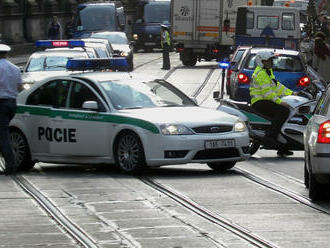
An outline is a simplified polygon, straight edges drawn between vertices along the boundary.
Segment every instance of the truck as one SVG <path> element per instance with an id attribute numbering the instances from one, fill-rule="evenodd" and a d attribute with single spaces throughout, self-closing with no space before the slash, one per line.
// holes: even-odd
<path id="1" fill-rule="evenodd" d="M 228 56 L 232 52 L 231 48 L 234 44 L 234 39 L 236 23 L 237 6 L 244 6 L 254 4 L 261 4 L 261 1 L 233 0 L 171 0 L 171 30 L 172 40 L 176 50 L 180 55 L 180 59 L 185 66 L 194 66 L 199 61 L 204 60 L 209 61 L 214 60 L 220 60 Z"/>
<path id="2" fill-rule="evenodd" d="M 160 25 L 164 24 L 165 25 L 170 26 L 170 0 L 140 0 L 137 2 L 136 15 L 136 20 L 132 28 L 132 39 L 134 42 L 134 50 L 135 52 L 143 48 L 147 52 L 152 51 L 153 48 L 161 48 L 160 39 Z"/>
<path id="3" fill-rule="evenodd" d="M 123 5 L 120 1 L 94 1 L 83 2 L 78 5 L 74 16 L 72 30 L 69 31 L 72 33 L 73 38 L 88 38 L 93 32 L 108 31 L 124 31 L 125 29 L 126 18 Z"/>
<path id="4" fill-rule="evenodd" d="M 237 19 L 236 23 L 237 27 L 235 33 L 235 46 L 243 45 L 244 46 L 249 45 L 282 48 L 297 50 L 299 47 L 299 42 L 301 38 L 300 21 L 300 13 L 299 9 L 291 7 L 263 6 L 243 6 L 237 8 Z"/>

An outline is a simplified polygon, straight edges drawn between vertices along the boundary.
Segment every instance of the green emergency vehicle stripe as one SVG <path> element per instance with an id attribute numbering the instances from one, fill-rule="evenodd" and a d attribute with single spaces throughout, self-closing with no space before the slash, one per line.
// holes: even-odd
<path id="1" fill-rule="evenodd" d="M 32 115 L 46 116 L 53 117 L 60 117 L 64 119 L 78 120 L 91 121 L 104 122 L 120 124 L 127 124 L 140 127 L 149 131 L 153 133 L 160 133 L 156 125 L 150 122 L 135 118 L 120 116 L 115 115 L 111 114 L 89 113 L 76 112 L 72 111 L 63 111 L 51 110 L 51 108 L 43 107 L 19 106 L 18 107 L 16 113 L 19 114 L 28 113 Z"/>
<path id="2" fill-rule="evenodd" d="M 271 122 L 253 113 L 247 112 L 242 110 L 243 114 L 246 115 L 250 123 L 254 123 L 254 124 L 258 123 L 267 124 L 271 124 Z"/>

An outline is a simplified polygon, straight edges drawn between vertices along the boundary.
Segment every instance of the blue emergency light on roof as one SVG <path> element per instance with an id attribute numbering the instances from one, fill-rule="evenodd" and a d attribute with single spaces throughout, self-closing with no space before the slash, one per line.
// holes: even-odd
<path id="1" fill-rule="evenodd" d="M 67 61 L 66 69 L 74 71 L 96 70 L 103 70 L 107 69 L 116 70 L 125 70 L 126 67 L 127 69 L 128 64 L 126 59 L 124 58 L 113 58 L 109 59 L 101 58 L 94 58 L 90 59 L 71 59 Z"/>
<path id="2" fill-rule="evenodd" d="M 81 40 L 39 40 L 35 42 L 36 47 L 50 48 L 67 47 L 73 48 L 74 47 L 83 47 L 85 46 L 85 42 Z"/>

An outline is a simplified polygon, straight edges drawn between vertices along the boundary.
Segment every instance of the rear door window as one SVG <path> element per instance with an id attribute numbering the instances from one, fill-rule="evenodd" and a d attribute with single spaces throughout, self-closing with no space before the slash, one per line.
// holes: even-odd
<path id="1" fill-rule="evenodd" d="M 274 30 L 277 30 L 279 27 L 279 16 L 258 16 L 257 19 L 257 28 L 259 29 L 263 29 L 267 26 L 268 26 Z"/>

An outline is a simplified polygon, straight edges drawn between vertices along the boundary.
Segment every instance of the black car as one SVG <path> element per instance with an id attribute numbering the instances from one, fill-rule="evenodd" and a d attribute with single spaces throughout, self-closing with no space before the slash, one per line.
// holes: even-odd
<path id="1" fill-rule="evenodd" d="M 125 32 L 116 32 L 109 31 L 105 32 L 101 32 L 93 33 L 90 38 L 100 38 L 109 40 L 113 49 L 113 53 L 114 57 L 125 57 L 127 61 L 128 65 L 127 69 L 129 70 L 127 71 L 132 71 L 134 66 L 133 65 L 133 48 L 131 42 L 129 42 L 127 36 Z"/>

